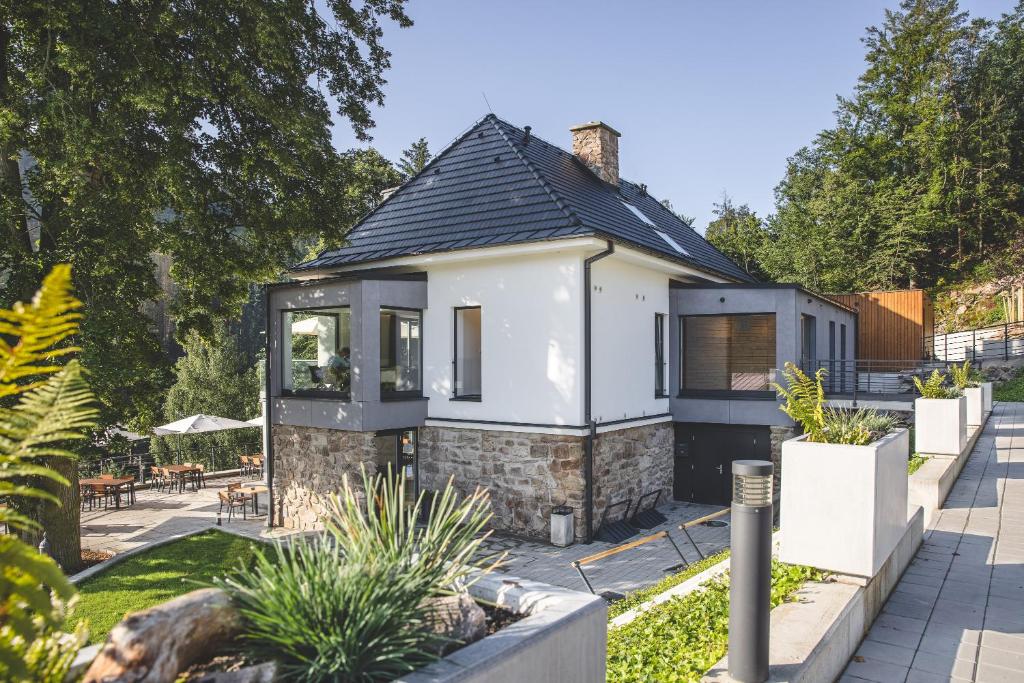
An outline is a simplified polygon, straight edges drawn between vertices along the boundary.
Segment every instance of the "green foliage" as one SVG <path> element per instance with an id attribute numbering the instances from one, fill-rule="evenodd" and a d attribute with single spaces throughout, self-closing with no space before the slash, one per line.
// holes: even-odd
<path id="1" fill-rule="evenodd" d="M 49 466 L 52 461 L 74 457 L 61 445 L 68 440 L 80 439 L 95 417 L 91 395 L 76 361 L 72 360 L 62 367 L 57 362 L 78 350 L 64 343 L 77 332 L 81 303 L 72 296 L 70 267 L 61 264 L 46 276 L 38 293 L 29 304 L 16 303 L 11 310 L 0 310 L 0 398 L 6 398 L 0 405 L 0 498 L 11 503 L 33 502 L 39 506 L 60 505 L 60 500 L 42 486 L 49 481 L 66 488 L 71 483 Z M 67 639 L 60 632 L 69 604 L 76 592 L 55 562 L 10 533 L 0 537 L 0 680 L 61 681 L 84 635 L 80 630 Z M 0 507 L 0 522 L 18 531 L 39 530 L 38 522 L 13 505 Z M 48 529 L 55 536 L 62 532 L 58 529 Z"/>
<path id="2" fill-rule="evenodd" d="M 607 661 L 608 680 L 624 683 L 659 681 L 671 681 L 681 683 L 697 682 L 727 651 L 728 635 L 729 579 L 728 575 L 711 580 L 702 589 L 681 597 L 675 597 L 646 611 L 627 625 L 611 629 L 608 634 Z M 807 567 L 783 564 L 773 559 L 771 601 L 772 608 L 791 599 L 794 593 L 806 582 L 824 580 L 826 573 Z"/>
<path id="3" fill-rule="evenodd" d="M 196 589 L 196 583 L 208 583 L 242 566 L 250 567 L 254 564 L 260 542 L 211 529 L 150 550 L 130 558 L 78 584 L 79 596 L 70 624 L 88 623 L 91 643 L 102 642 L 110 631 L 126 614 L 151 607 Z"/>
<path id="4" fill-rule="evenodd" d="M 952 381 L 953 387 L 962 392 L 966 388 L 979 386 L 980 376 L 978 372 L 972 369 L 970 360 L 965 360 L 960 366 L 953 364 L 949 367 L 950 375 Z"/>
<path id="5" fill-rule="evenodd" d="M 608 607 L 608 617 L 609 621 L 622 614 L 637 607 L 669 589 L 680 584 L 715 565 L 729 557 L 731 551 L 727 548 L 719 552 L 687 566 L 683 571 L 673 574 L 662 579 L 652 586 L 634 591 L 623 598 L 612 603 Z"/>
<path id="6" fill-rule="evenodd" d="M 792 362 L 786 362 L 783 372 L 788 388 L 774 382 L 773 387 L 787 401 L 779 408 L 801 426 L 810 441 L 821 442 L 825 440 L 824 395 L 823 380 L 827 373 L 824 368 L 819 368 L 813 380 Z"/>
<path id="7" fill-rule="evenodd" d="M 402 177 L 403 181 L 407 180 L 421 171 L 432 158 L 426 138 L 420 138 L 407 149 L 402 152 L 402 158 L 397 164 L 397 168 Z"/>
<path id="8" fill-rule="evenodd" d="M 914 452 L 908 461 L 908 475 L 912 475 L 919 470 L 922 465 L 928 460 L 931 459 L 927 456 L 922 456 Z"/>
<path id="9" fill-rule="evenodd" d="M 866 445 L 899 427 L 899 420 L 892 415 L 879 413 L 873 409 L 861 409 L 854 411 L 839 410 L 824 407 L 825 394 L 822 382 L 828 373 L 820 367 L 812 380 L 801 369 L 791 362 L 787 362 L 783 372 L 788 388 L 776 383 L 772 385 L 787 402 L 779 408 L 801 426 L 810 442 L 857 445 Z"/>
<path id="10" fill-rule="evenodd" d="M 998 401 L 1017 402 L 1024 402 L 1024 369 L 1021 369 L 1014 378 L 1000 383 L 993 388 L 993 398 Z"/>
<path id="11" fill-rule="evenodd" d="M 747 272 L 757 278 L 765 275 L 760 259 L 767 246 L 770 237 L 761 219 L 746 204 L 736 207 L 727 194 L 723 194 L 722 203 L 714 205 L 714 219 L 708 224 L 705 235 L 706 239 L 721 252 L 729 257 Z"/>
<path id="12" fill-rule="evenodd" d="M 937 399 L 957 398 L 962 394 L 954 388 L 945 386 L 946 376 L 940 372 L 935 368 L 931 374 L 925 382 L 921 381 L 920 377 L 914 376 L 914 382 L 916 387 L 922 398 Z"/>
<path id="13" fill-rule="evenodd" d="M 215 415 L 245 421 L 260 414 L 259 401 L 260 380 L 255 366 L 246 366 L 245 354 L 237 347 L 237 338 L 222 324 L 217 324 L 213 339 L 205 340 L 196 332 L 189 333 L 184 345 L 185 355 L 178 360 L 175 366 L 176 383 L 169 389 L 164 406 L 163 418 L 169 422 L 197 414 Z M 239 453 L 259 440 L 256 429 L 237 429 L 208 434 L 174 435 L 153 438 L 155 452 L 159 455 L 181 447 L 185 453 L 209 454 L 212 448 L 224 453 Z M 204 461 L 197 455 L 184 455 L 186 461 Z"/>
<path id="14" fill-rule="evenodd" d="M 1000 272 L 1016 272 L 1013 240 L 1024 228 L 1024 167 L 1018 162 L 1024 152 L 1024 59 L 1024 4 L 993 26 L 960 12 L 955 0 L 904 0 L 897 11 L 886 11 L 883 24 L 868 28 L 865 40 L 867 66 L 851 96 L 839 99 L 835 124 L 790 158 L 785 176 L 776 189 L 776 211 L 767 224 L 770 239 L 757 259 L 773 280 L 798 282 L 825 292 L 935 285 L 943 278 L 959 279 L 977 263 L 996 263 Z"/>
<path id="15" fill-rule="evenodd" d="M 101 405 L 101 426 L 119 423 L 140 432 L 153 425 L 172 375 L 145 309 L 165 296 L 155 275 L 153 254 L 168 256 L 176 290 L 169 304 L 182 335 L 195 328 L 210 337 L 215 320 L 235 316 L 253 281 L 273 279 L 322 236 L 326 247 L 342 244 L 347 228 L 375 204 L 382 189 L 394 184 L 397 173 L 376 150 L 337 151 L 332 144 L 332 108 L 363 140 L 372 126 L 371 109 L 383 103 L 383 83 L 390 56 L 382 41 L 385 27 L 411 25 L 402 0 L 308 2 L 257 0 L 233 2 L 81 3 L 64 0 L 23 0 L 4 4 L 0 38 L 0 242 L 0 306 L 29 296 L 44 272 L 57 262 L 73 263 L 79 292 L 88 293 L 89 314 L 81 329 L 82 360 Z"/>
<path id="16" fill-rule="evenodd" d="M 415 524 L 425 503 L 423 493 L 413 506 L 406 505 L 403 483 L 397 478 L 367 477 L 364 470 L 362 490 L 355 489 L 345 476 L 341 496 L 333 495 L 325 522 L 329 538 L 316 541 L 300 538 L 271 556 L 261 555 L 253 569 L 217 582 L 233 599 L 246 623 L 243 638 L 255 657 L 277 659 L 287 680 L 309 681 L 389 681 L 435 660 L 444 641 L 425 628 L 431 616 L 428 598 L 462 590 L 471 571 L 484 565 L 474 558 L 485 536 L 480 533 L 490 516 L 488 494 L 480 490 L 460 501 L 451 483 L 431 501 L 427 525 Z"/>

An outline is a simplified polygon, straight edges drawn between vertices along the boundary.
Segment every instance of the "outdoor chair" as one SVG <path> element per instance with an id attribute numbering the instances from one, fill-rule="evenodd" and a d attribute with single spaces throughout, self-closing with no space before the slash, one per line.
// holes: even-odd
<path id="1" fill-rule="evenodd" d="M 249 456 L 243 456 L 239 456 L 240 460 L 240 474 L 243 476 L 247 476 L 251 468 L 251 464 Z"/>
<path id="2" fill-rule="evenodd" d="M 248 504 L 244 496 L 234 496 L 226 491 L 218 491 L 219 502 L 218 517 L 226 507 L 228 511 L 228 520 L 231 520 L 236 509 L 241 509 L 243 514 L 243 520 L 247 519 L 247 512 Z"/>
<path id="3" fill-rule="evenodd" d="M 96 498 L 95 491 L 91 485 L 82 485 L 80 488 L 81 510 L 85 511 L 86 509 L 91 510 L 93 509 L 96 503 Z"/>
<path id="4" fill-rule="evenodd" d="M 260 478 L 263 473 L 263 460 L 261 457 L 257 457 L 253 456 L 250 461 L 251 465 L 250 470 L 250 475 L 254 478 Z"/>
<path id="5" fill-rule="evenodd" d="M 168 492 L 171 492 L 177 483 L 175 475 L 171 471 L 166 468 L 161 468 L 161 472 L 164 483 L 166 485 Z"/>
<path id="6" fill-rule="evenodd" d="M 150 465 L 151 487 L 159 491 L 164 486 L 164 477 L 161 468 L 155 465 Z"/>
<path id="7" fill-rule="evenodd" d="M 205 464 L 198 463 L 194 466 L 197 468 L 197 472 L 193 475 L 197 478 L 198 485 L 202 488 L 206 488 L 205 479 Z"/>

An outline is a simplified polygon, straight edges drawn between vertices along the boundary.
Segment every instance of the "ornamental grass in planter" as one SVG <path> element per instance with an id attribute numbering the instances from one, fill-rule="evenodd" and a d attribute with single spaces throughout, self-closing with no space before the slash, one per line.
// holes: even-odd
<path id="1" fill-rule="evenodd" d="M 967 444 L 967 401 L 962 392 L 955 387 L 948 385 L 946 376 L 935 369 L 924 383 L 916 376 L 914 381 L 920 396 L 915 401 L 915 452 L 923 454 L 959 456 Z"/>
<path id="2" fill-rule="evenodd" d="M 971 367 L 970 361 L 965 361 L 961 366 L 953 365 L 949 368 L 953 386 L 964 395 L 966 402 L 966 425 L 971 426 L 979 426 L 983 423 L 984 417 L 991 409 L 991 382 L 984 382 L 984 377 L 976 370 Z"/>
<path id="3" fill-rule="evenodd" d="M 485 535 L 481 533 L 490 516 L 488 495 L 483 489 L 460 501 L 451 483 L 430 502 L 427 524 L 417 526 L 423 496 L 413 505 L 407 506 L 400 480 L 365 476 L 361 491 L 350 485 L 346 476 L 342 493 L 331 497 L 325 522 L 326 536 L 317 540 L 300 539 L 258 559 L 255 568 L 217 582 L 237 608 L 244 624 L 238 641 L 252 659 L 275 659 L 280 679 L 303 681 L 388 681 L 433 662 L 458 643 L 435 628 L 435 599 L 465 593 L 472 573 L 491 570 L 497 562 L 476 559 Z"/>
<path id="4" fill-rule="evenodd" d="M 907 518 L 907 465 L 909 453 L 909 434 L 896 417 L 871 410 L 843 411 L 824 406 L 824 369 L 819 370 L 812 379 L 790 362 L 783 371 L 788 386 L 774 385 L 786 402 L 780 408 L 803 428 L 804 434 L 782 444 L 780 561 L 793 564 L 802 564 L 841 573 L 870 577 L 877 573 L 904 534 Z"/>

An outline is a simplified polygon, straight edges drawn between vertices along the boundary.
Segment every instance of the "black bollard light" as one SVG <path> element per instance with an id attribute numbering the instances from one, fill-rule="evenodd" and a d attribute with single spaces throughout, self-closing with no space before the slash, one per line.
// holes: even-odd
<path id="1" fill-rule="evenodd" d="M 751 460 L 740 460 L 732 462 L 733 492 L 731 512 L 730 598 L 729 615 L 728 672 L 732 679 L 741 683 L 762 683 L 768 679 L 771 577 L 773 464 L 767 461 Z"/>

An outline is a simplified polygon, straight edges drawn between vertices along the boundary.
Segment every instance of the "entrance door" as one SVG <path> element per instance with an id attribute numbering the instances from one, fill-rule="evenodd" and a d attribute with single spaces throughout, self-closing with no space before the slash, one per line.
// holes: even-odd
<path id="1" fill-rule="evenodd" d="M 675 427 L 676 435 L 676 451 L 674 481 L 674 499 L 679 500 L 718 505 L 727 505 L 731 504 L 732 461 L 743 459 L 770 460 L 770 429 L 765 426 L 677 423 Z"/>
<path id="2" fill-rule="evenodd" d="M 377 472 L 385 476 L 390 472 L 391 476 L 399 479 L 403 486 L 406 505 L 411 507 L 415 502 L 418 492 L 417 429 L 391 430 L 376 432 L 377 450 Z"/>

